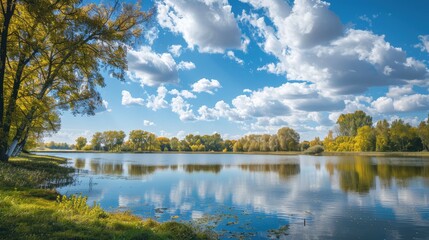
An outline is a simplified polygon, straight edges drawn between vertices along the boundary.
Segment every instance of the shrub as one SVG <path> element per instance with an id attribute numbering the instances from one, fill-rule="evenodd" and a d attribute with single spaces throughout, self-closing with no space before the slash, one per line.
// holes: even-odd
<path id="1" fill-rule="evenodd" d="M 165 222 L 156 227 L 155 230 L 157 233 L 164 234 L 168 237 L 172 239 L 181 239 L 186 240 L 197 239 L 197 236 L 193 229 L 189 226 L 185 224 L 176 222 Z"/>
<path id="2" fill-rule="evenodd" d="M 323 146 L 319 145 L 315 145 L 315 146 L 310 147 L 306 150 L 305 151 L 304 153 L 307 154 L 312 155 L 316 155 L 322 153 L 324 150 Z"/>

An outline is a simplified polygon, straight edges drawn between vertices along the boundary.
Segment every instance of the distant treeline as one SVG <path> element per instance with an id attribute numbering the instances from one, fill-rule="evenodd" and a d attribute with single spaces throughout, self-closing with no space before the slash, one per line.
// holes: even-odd
<path id="1" fill-rule="evenodd" d="M 255 134 L 247 135 L 237 140 L 224 140 L 218 133 L 210 135 L 197 135 L 189 134 L 184 139 L 159 137 L 152 133 L 142 130 L 133 130 L 127 135 L 122 131 L 108 131 L 95 133 L 89 141 L 84 137 L 77 138 L 74 146 L 63 143 L 46 142 L 45 147 L 52 149 L 67 149 L 104 151 L 115 152 L 169 151 L 196 152 L 265 152 L 288 151 L 306 151 L 310 153 L 319 153 L 323 151 L 335 152 L 350 151 L 362 152 L 371 151 L 378 151 L 382 152 L 393 151 L 407 152 L 429 150 L 429 121 L 422 121 L 416 128 L 400 119 L 394 120 L 391 124 L 386 120 L 381 120 L 374 124 L 371 117 L 361 110 L 353 113 L 339 115 L 335 129 L 330 131 L 322 141 L 318 136 L 311 141 L 300 142 L 300 136 L 294 129 L 287 127 L 280 128 L 276 134 Z"/>
<path id="2" fill-rule="evenodd" d="M 207 152 L 255 152 L 259 151 L 263 152 L 276 151 L 300 151 L 300 136 L 296 131 L 287 127 L 285 127 L 278 130 L 277 134 L 271 135 L 266 134 L 262 135 L 249 135 L 237 140 L 225 140 L 217 133 L 210 135 L 197 135 L 189 134 L 183 139 L 162 137 L 158 137 L 154 134 L 143 130 L 133 130 L 128 135 L 128 139 L 126 139 L 127 135 L 122 131 L 108 131 L 95 133 L 89 141 L 84 137 L 80 137 L 76 139 L 75 150 L 93 150 L 98 151 L 121 152 L 159 151 Z"/>
<path id="3" fill-rule="evenodd" d="M 49 141 L 51 142 L 44 143 L 41 147 L 48 148 L 48 149 L 65 150 L 70 150 L 75 148 L 76 147 L 72 144 L 70 145 L 64 142 L 65 143 L 57 143 L 53 141 Z"/>

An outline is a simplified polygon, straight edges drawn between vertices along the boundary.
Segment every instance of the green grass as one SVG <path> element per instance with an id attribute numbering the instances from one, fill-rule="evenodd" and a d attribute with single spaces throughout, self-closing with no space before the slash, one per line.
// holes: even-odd
<path id="1" fill-rule="evenodd" d="M 53 185 L 57 183 L 64 184 L 71 180 L 70 174 L 74 169 L 60 166 L 67 160 L 60 158 L 30 155 L 23 155 L 16 158 L 12 158 L 9 163 L 0 163 L 0 239 L 127 239 L 207 239 L 216 237 L 213 233 L 211 234 L 198 229 L 189 224 L 174 222 L 159 223 L 150 219 L 142 219 L 127 212 L 110 213 L 105 211 L 97 204 L 87 205 L 87 198 L 83 196 L 60 196 L 55 190 L 39 188 Z"/>

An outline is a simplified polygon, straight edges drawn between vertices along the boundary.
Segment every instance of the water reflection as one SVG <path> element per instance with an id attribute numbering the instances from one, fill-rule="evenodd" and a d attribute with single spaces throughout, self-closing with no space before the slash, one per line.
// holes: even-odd
<path id="1" fill-rule="evenodd" d="M 215 230 L 233 232 L 247 231 L 257 233 L 255 239 L 267 238 L 266 232 L 270 229 L 277 229 L 286 224 L 290 226 L 288 234 L 293 239 L 346 239 L 352 236 L 357 239 L 417 239 L 429 236 L 429 163 L 428 159 L 406 158 L 402 159 L 359 157 L 262 156 L 240 155 L 154 155 L 117 155 L 113 154 L 92 156 L 77 153 L 73 163 L 76 168 L 90 171 L 81 171 L 81 184 L 58 189 L 62 193 L 84 193 L 90 197 L 89 202 L 98 201 L 103 208 L 111 210 L 126 209 L 146 217 L 156 218 L 161 221 L 170 220 L 172 216 L 179 216 L 179 220 L 201 219 L 205 214 L 217 216 L 234 216 L 234 218 L 221 221 Z M 157 208 L 166 208 L 165 212 L 156 211 Z M 91 185 L 92 178 L 94 182 L 92 189 L 88 190 Z M 307 225 L 303 227 L 303 218 Z M 114 177 L 103 177 L 108 174 Z"/>
<path id="2" fill-rule="evenodd" d="M 287 179 L 291 176 L 292 176 L 296 175 L 300 173 L 300 165 L 298 164 L 242 164 L 238 166 L 243 170 L 249 171 L 251 172 L 276 173 L 283 179 Z"/>
<path id="3" fill-rule="evenodd" d="M 223 165 L 218 164 L 210 165 L 191 164 L 186 164 L 188 165 L 184 165 L 183 168 L 187 173 L 200 172 L 205 172 L 218 173 L 223 169 Z"/>
<path id="4" fill-rule="evenodd" d="M 115 175 L 122 176 L 120 175 L 138 177 L 153 174 L 157 171 L 171 170 L 172 171 L 182 170 L 185 172 L 190 174 L 200 172 L 219 174 L 223 169 L 234 168 L 238 167 L 236 166 L 228 164 L 224 165 L 220 164 L 190 164 L 178 165 L 180 164 L 172 165 L 147 165 L 137 164 L 121 163 L 103 162 L 99 160 L 90 160 L 89 169 L 92 174 L 101 175 Z M 295 163 L 281 164 L 268 164 L 241 164 L 237 166 L 242 170 L 252 172 L 273 173 L 277 173 L 282 179 L 286 179 L 292 176 L 300 174 L 300 165 Z M 78 169 L 85 169 L 86 164 L 86 160 L 82 158 L 76 158 L 73 166 Z M 125 173 L 124 169 L 128 169 Z"/>
<path id="5" fill-rule="evenodd" d="M 78 158 L 74 160 L 76 161 L 75 162 L 74 167 L 78 169 L 83 169 L 85 168 L 86 160 L 83 158 Z"/>
<path id="6" fill-rule="evenodd" d="M 90 161 L 90 170 L 95 174 L 118 175 L 122 175 L 124 172 L 124 168 L 122 163 L 103 163 L 98 160 L 92 160 L 94 161 Z"/>
<path id="7" fill-rule="evenodd" d="M 326 163 L 325 167 L 329 172 L 332 177 L 334 168 L 339 172 L 339 180 L 341 189 L 346 192 L 351 191 L 359 193 L 367 193 L 374 188 L 377 176 L 380 179 L 382 186 L 387 188 L 391 186 L 393 181 L 398 185 L 404 187 L 408 186 L 409 181 L 417 177 L 429 177 L 429 167 L 426 165 L 405 165 L 393 164 L 389 159 L 375 159 L 367 157 L 355 157 L 352 159 L 345 159 L 340 161 L 335 165 L 331 162 Z"/>
<path id="8" fill-rule="evenodd" d="M 405 188 L 411 179 L 418 177 L 429 178 L 429 166 L 421 164 L 407 165 L 395 163 L 394 165 L 391 160 L 387 159 L 356 156 L 352 158 L 342 159 L 339 161 L 326 161 L 324 165 L 325 169 L 331 177 L 337 176 L 341 190 L 348 192 L 367 193 L 375 187 L 376 180 L 379 179 L 382 186 L 388 188 L 394 183 Z M 281 180 L 286 180 L 292 176 L 300 175 L 301 170 L 300 163 L 272 163 L 258 164 L 254 163 L 250 164 L 240 164 L 237 166 L 229 164 L 191 164 L 151 165 L 146 165 L 134 163 L 120 162 L 105 162 L 99 159 L 89 159 L 89 169 L 93 174 L 100 175 L 110 175 L 140 177 L 153 174 L 157 171 L 163 171 L 167 170 L 174 171 L 181 170 L 189 174 L 201 172 L 218 174 L 225 169 L 236 168 L 249 172 L 277 173 Z M 87 158 L 76 158 L 74 161 L 74 167 L 78 169 L 86 169 Z M 317 171 L 321 171 L 321 163 L 317 161 L 314 165 Z"/>
<path id="9" fill-rule="evenodd" d="M 162 165 L 158 166 L 154 165 L 149 166 L 147 165 L 142 165 L 132 164 L 128 166 L 128 174 L 135 177 L 147 175 L 152 174 L 156 171 L 158 170 L 162 170 L 171 169 L 171 166 L 166 165 Z"/>

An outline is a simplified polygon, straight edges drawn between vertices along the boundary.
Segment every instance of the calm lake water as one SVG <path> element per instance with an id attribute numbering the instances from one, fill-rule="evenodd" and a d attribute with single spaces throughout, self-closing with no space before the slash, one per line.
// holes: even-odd
<path id="1" fill-rule="evenodd" d="M 154 218 L 160 221 L 192 221 L 213 227 L 222 237 L 254 239 L 267 238 L 318 239 L 429 239 L 429 158 L 337 157 L 315 156 L 278 156 L 223 154 L 118 154 L 86 153 L 49 153 L 55 155 L 70 158 L 69 164 L 79 170 L 75 184 L 57 189 L 63 194 L 81 194 L 89 196 L 88 202 L 96 201 L 105 209 L 111 211 L 121 211 L 128 210 L 140 216 Z"/>

